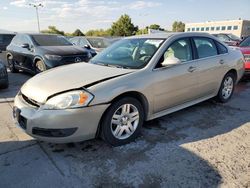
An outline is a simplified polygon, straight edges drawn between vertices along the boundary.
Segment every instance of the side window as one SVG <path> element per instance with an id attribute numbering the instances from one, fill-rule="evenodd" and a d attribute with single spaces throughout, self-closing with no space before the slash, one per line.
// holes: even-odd
<path id="1" fill-rule="evenodd" d="M 20 35 L 17 35 L 13 38 L 12 43 L 15 45 L 20 45 L 21 41 L 20 43 Z"/>
<path id="2" fill-rule="evenodd" d="M 22 35 L 18 37 L 20 38 L 19 39 L 17 45 L 20 46 L 23 44 L 27 44 L 31 45 L 31 43 L 27 37 L 28 36 Z"/>
<path id="3" fill-rule="evenodd" d="M 199 37 L 200 38 L 194 38 L 194 42 L 198 53 L 198 57 L 200 58 L 204 58 L 217 55 L 217 49 L 215 44 L 212 39 Z"/>
<path id="4" fill-rule="evenodd" d="M 223 45 L 220 43 L 216 41 L 214 41 L 216 44 L 219 54 L 223 54 L 228 53 L 228 49 Z"/>
<path id="5" fill-rule="evenodd" d="M 80 46 L 84 46 L 89 44 L 88 43 L 86 39 L 82 38 L 78 40 L 81 40 L 79 42 Z"/>
<path id="6" fill-rule="evenodd" d="M 184 39 L 180 39 L 172 43 L 167 49 L 163 55 L 160 59 L 159 63 L 157 64 L 156 68 L 162 67 L 164 63 L 165 62 L 170 59 L 172 58 L 176 58 L 181 61 L 179 62 L 184 62 L 189 61 L 193 59 L 192 56 L 192 50 L 190 42 L 191 41 L 187 38 Z"/>

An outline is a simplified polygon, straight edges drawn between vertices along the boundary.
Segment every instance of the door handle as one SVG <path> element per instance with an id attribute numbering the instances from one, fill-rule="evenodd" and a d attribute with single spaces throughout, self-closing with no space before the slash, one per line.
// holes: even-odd
<path id="1" fill-rule="evenodd" d="M 196 69 L 196 67 L 192 66 L 191 65 L 188 69 L 189 72 L 194 72 Z"/>
<path id="2" fill-rule="evenodd" d="M 225 63 L 223 59 L 222 58 L 219 62 L 221 65 Z"/>

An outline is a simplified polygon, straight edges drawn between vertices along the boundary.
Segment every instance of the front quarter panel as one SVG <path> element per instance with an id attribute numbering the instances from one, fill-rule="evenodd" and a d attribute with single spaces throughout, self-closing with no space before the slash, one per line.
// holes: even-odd
<path id="1" fill-rule="evenodd" d="M 94 99 L 91 103 L 90 105 L 96 105 L 100 104 L 111 103 L 112 100 L 121 95 L 128 92 L 138 92 L 144 96 L 147 100 L 148 104 L 148 115 L 152 114 L 153 108 L 152 110 L 153 104 L 153 87 L 154 79 L 150 73 L 150 72 L 151 71 L 143 69 L 145 70 L 140 70 L 109 80 L 102 82 L 88 88 L 87 88 L 90 92 L 94 94 Z"/>

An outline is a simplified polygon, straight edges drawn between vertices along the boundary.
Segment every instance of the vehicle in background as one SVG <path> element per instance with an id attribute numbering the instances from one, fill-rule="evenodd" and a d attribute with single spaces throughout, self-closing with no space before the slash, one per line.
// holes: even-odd
<path id="1" fill-rule="evenodd" d="M 223 42 L 229 45 L 230 46 L 238 46 L 240 44 L 241 40 L 240 38 L 232 34 L 221 33 L 219 34 L 213 34 L 213 35 Z"/>
<path id="2" fill-rule="evenodd" d="M 78 36 L 80 37 L 72 37 L 67 39 L 72 43 L 77 46 L 79 46 L 87 50 L 91 53 L 92 57 L 93 57 L 98 54 L 96 52 L 93 48 L 92 49 L 86 38 L 82 36 Z"/>
<path id="3" fill-rule="evenodd" d="M 6 47 L 8 46 L 15 35 L 15 34 L 0 33 L 0 52 L 2 51 L 6 51 Z"/>
<path id="4" fill-rule="evenodd" d="M 97 53 L 102 51 L 104 49 L 111 45 L 111 44 L 107 38 L 101 37 L 86 37 L 87 40 L 90 47 L 96 51 Z"/>
<path id="5" fill-rule="evenodd" d="M 8 77 L 8 75 L 6 67 L 4 63 L 0 61 L 0 89 L 3 89 L 8 88 L 9 84 Z"/>
<path id="6" fill-rule="evenodd" d="M 240 43 L 239 47 L 244 56 L 245 60 L 245 72 L 246 74 L 250 74 L 250 37 L 247 38 L 246 38 Z"/>
<path id="7" fill-rule="evenodd" d="M 163 34 L 142 35 L 126 38 L 115 43 L 97 55 L 88 63 L 77 64 L 58 68 L 33 77 L 24 84 L 19 93 L 15 98 L 13 113 L 15 121 L 26 133 L 40 140 L 58 143 L 76 142 L 94 138 L 99 135 L 109 144 L 117 146 L 131 142 L 139 135 L 144 121 L 151 120 L 179 110 L 214 97 L 220 102 L 224 103 L 230 100 L 233 94 L 235 85 L 241 78 L 244 73 L 244 58 L 240 50 L 233 49 L 226 46 L 215 37 L 205 33 L 167 33 Z"/>
<path id="8" fill-rule="evenodd" d="M 87 37 L 81 36 L 79 37 L 74 37 L 74 39 L 71 38 L 70 41 L 74 43 L 76 45 L 87 48 L 87 49 L 91 49 L 95 51 L 97 53 L 101 52 L 104 49 L 111 45 L 111 44 L 107 38 L 101 37 Z"/>
<path id="9" fill-rule="evenodd" d="M 108 39 L 111 45 L 112 44 L 114 43 L 117 42 L 123 38 L 121 37 L 116 37 L 112 38 L 108 38 Z"/>
<path id="10" fill-rule="evenodd" d="M 87 62 L 92 58 L 91 54 L 87 51 L 79 47 L 72 44 L 64 37 L 60 35 L 44 34 L 17 34 L 7 48 L 7 61 L 10 71 L 14 73 L 20 70 L 27 71 L 33 73 L 39 73 L 51 68 L 74 63 Z"/>

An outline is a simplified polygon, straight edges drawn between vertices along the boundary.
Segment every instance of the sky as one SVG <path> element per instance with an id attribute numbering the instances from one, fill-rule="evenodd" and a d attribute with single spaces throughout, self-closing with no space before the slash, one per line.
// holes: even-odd
<path id="1" fill-rule="evenodd" d="M 56 26 L 57 28 L 66 32 L 72 32 L 78 28 L 85 32 L 91 29 L 106 29 L 123 14 L 127 14 L 132 18 L 132 22 L 141 28 L 151 24 L 157 24 L 166 29 L 171 30 L 172 23 L 176 20 L 186 23 L 191 22 L 200 22 L 221 20 L 242 19 L 250 20 L 250 13 L 249 9 L 250 5 L 250 0 L 144 0 L 146 1 L 138 0 L 66 0 L 0 0 L 0 29 L 18 32 L 24 31 L 35 32 L 37 31 L 37 22 L 35 8 L 28 5 L 31 3 L 42 3 L 43 7 L 39 8 L 39 12 L 41 29 L 45 29 L 50 25 Z"/>

